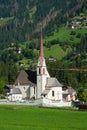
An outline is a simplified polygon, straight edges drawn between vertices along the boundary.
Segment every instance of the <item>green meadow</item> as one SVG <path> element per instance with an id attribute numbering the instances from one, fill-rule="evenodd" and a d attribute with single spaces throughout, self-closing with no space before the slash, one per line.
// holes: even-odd
<path id="1" fill-rule="evenodd" d="M 64 110 L 52 109 L 42 108 L 38 108 L 26 106 L 7 105 L 0 105 L 0 130 L 87 130 L 87 112 L 76 111 Z"/>
<path id="2" fill-rule="evenodd" d="M 87 33 L 87 29 L 86 28 L 80 29 L 72 29 L 74 30 L 70 29 L 69 29 L 65 27 L 61 27 L 58 32 L 56 32 L 51 36 L 45 38 L 44 41 L 46 43 L 47 43 L 53 40 L 59 40 L 59 42 L 68 43 L 78 44 L 80 42 L 81 38 L 80 36 L 80 38 L 76 36 L 80 34 L 81 36 Z M 72 36 L 71 33 L 74 32 L 74 33 Z"/>
<path id="3" fill-rule="evenodd" d="M 65 50 L 62 49 L 61 46 L 57 45 L 54 45 L 49 48 L 44 47 L 44 51 L 46 58 L 48 58 L 52 56 L 59 60 L 60 60 L 66 55 L 67 55 L 68 52 L 73 50 L 70 48 L 68 48 Z"/>
<path id="4" fill-rule="evenodd" d="M 54 46 L 49 47 L 51 48 L 46 48 L 45 46 L 44 50 L 46 58 L 50 58 L 48 57 L 52 56 L 60 60 L 61 59 L 62 59 L 64 55 L 65 57 L 65 53 L 62 48 L 58 45 L 54 45 Z"/>
<path id="5" fill-rule="evenodd" d="M 0 18 L 0 26 L 2 24 L 6 24 L 6 23 L 11 21 L 15 18 L 13 17 L 7 17 L 5 18 Z"/>

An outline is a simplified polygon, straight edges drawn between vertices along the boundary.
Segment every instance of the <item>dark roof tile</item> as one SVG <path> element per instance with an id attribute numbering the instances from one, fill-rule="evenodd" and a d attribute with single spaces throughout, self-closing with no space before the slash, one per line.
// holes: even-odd
<path id="1" fill-rule="evenodd" d="M 32 84 L 30 85 L 36 84 L 36 72 L 35 71 L 27 70 L 21 70 L 14 84 L 15 85 L 17 85 L 19 83 L 21 85 L 25 85 Z"/>

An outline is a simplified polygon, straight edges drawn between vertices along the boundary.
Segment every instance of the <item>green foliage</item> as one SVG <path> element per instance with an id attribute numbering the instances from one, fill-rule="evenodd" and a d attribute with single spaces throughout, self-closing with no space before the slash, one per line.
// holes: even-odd
<path id="1" fill-rule="evenodd" d="M 55 32 L 52 36 L 46 37 L 44 41 L 45 41 L 45 43 L 51 42 L 55 40 L 55 42 L 56 40 L 58 44 L 59 43 L 61 45 L 65 45 L 66 42 L 66 46 L 68 43 L 68 45 L 72 44 L 70 45 L 75 45 L 79 43 L 80 43 L 80 39 L 81 35 L 85 35 L 87 33 L 87 29 L 83 29 L 79 30 L 75 29 L 74 30 L 66 28 L 67 27 L 61 27 L 60 26 L 59 31 Z"/>
<path id="2" fill-rule="evenodd" d="M 77 45 L 77 52 L 78 50 L 81 54 L 87 52 L 87 32 L 84 36 L 83 34 L 81 38 L 80 44 Z"/>
<path id="3" fill-rule="evenodd" d="M 77 92 L 77 97 L 81 102 L 82 100 L 82 94 L 84 90 L 83 88 L 79 88 Z"/>
<path id="4" fill-rule="evenodd" d="M 4 94 L 4 87 L 6 83 L 5 81 L 1 79 L 0 82 L 0 94 Z"/>
<path id="5" fill-rule="evenodd" d="M 10 106 L 4 105 L 0 105 L 0 119 L 1 117 L 0 124 L 0 129 L 7 130 L 11 129 L 14 130 L 25 130 L 23 129 L 30 130 L 62 130 L 79 130 L 77 129 L 86 130 L 87 128 L 87 116 L 86 112 L 73 111 L 59 110 L 55 109 L 37 108 L 30 107 L 30 108 L 27 106 L 16 106 L 12 105 Z"/>
<path id="6" fill-rule="evenodd" d="M 87 15 L 87 5 L 85 1 L 86 0 L 81 1 L 77 0 L 70 1 L 64 0 L 54 0 L 46 1 L 38 0 L 34 1 L 30 0 L 30 1 L 26 0 L 22 1 L 23 0 L 1 0 L 0 3 L 0 57 L 0 61 L 2 61 L 5 63 L 0 63 L 0 76 L 1 82 L 5 81 L 7 83 L 12 83 L 15 79 L 17 72 L 17 68 L 15 67 L 15 63 L 19 69 L 20 68 L 19 63 L 23 61 L 24 65 L 24 67 L 23 68 L 31 66 L 37 62 L 39 50 L 39 41 L 34 37 L 38 38 L 39 36 L 38 31 L 40 23 L 43 23 L 43 34 L 44 38 L 45 54 L 46 58 L 53 57 L 57 59 L 59 61 L 48 66 L 52 67 L 51 66 L 56 69 L 79 68 L 87 68 L 87 30 L 86 28 L 82 29 L 73 29 L 73 30 L 67 27 L 66 26 L 67 20 L 69 23 L 72 19 L 75 16 L 83 17 L 84 16 L 79 14 L 82 14 Z M 56 76 L 63 83 L 74 87 L 77 88 L 83 85 L 86 89 L 86 83 L 87 75 L 84 71 L 84 74 L 76 71 L 72 72 L 63 70 L 56 71 L 49 69 L 52 76 Z M 21 46 L 22 50 L 21 54 L 18 54 L 18 48 Z M 22 43 L 21 45 L 17 43 Z M 14 43 L 14 46 L 11 45 Z M 24 42 L 27 41 L 26 43 Z"/>
<path id="7" fill-rule="evenodd" d="M 17 69 L 16 66 L 10 63 L 10 64 L 2 62 L 0 62 L 0 94 L 3 94 L 4 92 L 4 87 L 5 85 L 10 83 L 11 84 L 15 81 L 17 73 Z"/>
<path id="8" fill-rule="evenodd" d="M 2 25 L 12 21 L 14 18 L 15 17 L 7 17 L 5 18 L 1 18 L 0 21 L 0 26 L 2 23 Z"/>
<path id="9" fill-rule="evenodd" d="M 6 2 L 1 0 L 0 3 L 0 24 L 0 49 L 5 48 L 11 43 L 13 42 L 20 43 L 18 42 L 23 42 L 32 38 L 36 35 L 37 38 L 37 34 L 36 30 L 40 27 L 37 26 L 41 24 L 39 23 L 43 23 L 44 27 L 44 34 L 46 35 L 50 35 L 55 33 L 61 25 L 62 24 L 66 24 L 67 20 L 71 20 L 69 19 L 72 18 L 73 14 L 76 15 L 80 15 L 80 13 L 85 13 L 86 11 L 86 7 L 85 0 L 80 4 L 80 1 L 75 0 L 67 2 L 67 0 L 56 0 L 44 1 L 38 0 L 33 2 L 32 0 L 30 1 L 25 0 L 25 1 L 16 0 L 16 1 L 14 0 L 10 2 L 10 0 L 6 0 Z M 66 13 L 69 13 L 69 17 L 67 17 Z M 77 4 L 78 6 L 80 8 L 77 8 Z M 77 41 L 78 43 L 78 39 L 76 39 Z M 65 38 L 66 39 L 65 37 L 63 40 L 63 42 Z M 55 14 L 58 13 L 58 15 Z M 67 36 L 67 33 L 66 34 Z"/>
<path id="10" fill-rule="evenodd" d="M 69 64 L 66 60 L 65 62 L 61 60 L 62 61 L 56 61 L 54 62 L 50 61 L 52 62 L 48 61 L 47 64 L 48 70 L 50 74 L 50 75 L 55 77 L 63 84 L 68 86 L 72 86 L 73 88 L 77 90 L 78 88 L 83 87 L 85 89 L 87 89 L 87 79 L 86 81 L 87 77 L 87 69 L 86 72 L 83 68 L 82 70 L 80 69 L 75 68 L 70 62 Z"/>
<path id="11" fill-rule="evenodd" d="M 81 101 L 87 102 L 87 90 L 83 88 L 79 88 L 77 94 L 77 98 Z"/>
<path id="12" fill-rule="evenodd" d="M 45 46 L 44 50 L 46 58 L 53 57 L 54 57 L 59 60 L 63 58 L 67 53 L 67 51 L 64 52 L 62 48 L 58 45 L 54 45 L 54 46 L 49 47 L 51 48 L 46 48 Z"/>
<path id="13" fill-rule="evenodd" d="M 87 90 L 84 90 L 82 93 L 82 100 L 85 102 L 87 102 Z"/>

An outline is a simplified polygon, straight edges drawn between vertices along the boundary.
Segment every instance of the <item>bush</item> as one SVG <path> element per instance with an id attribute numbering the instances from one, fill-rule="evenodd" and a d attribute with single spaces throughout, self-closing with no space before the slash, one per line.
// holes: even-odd
<path id="1" fill-rule="evenodd" d="M 81 34 L 79 32 L 76 36 L 76 38 L 80 38 L 81 36 Z"/>
<path id="2" fill-rule="evenodd" d="M 71 31 L 70 35 L 75 35 L 77 33 L 75 31 Z"/>

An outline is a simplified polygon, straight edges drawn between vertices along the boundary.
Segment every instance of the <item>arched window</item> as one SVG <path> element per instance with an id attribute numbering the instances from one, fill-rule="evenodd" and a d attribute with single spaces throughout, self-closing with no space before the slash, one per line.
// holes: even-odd
<path id="1" fill-rule="evenodd" d="M 34 95 L 35 93 L 35 86 L 34 88 Z"/>
<path id="2" fill-rule="evenodd" d="M 56 92 L 52 91 L 52 96 L 55 96 L 55 93 Z"/>
<path id="3" fill-rule="evenodd" d="M 39 74 L 41 74 L 41 68 L 39 68 Z"/>
<path id="4" fill-rule="evenodd" d="M 45 68 L 43 68 L 43 74 L 45 74 Z"/>

